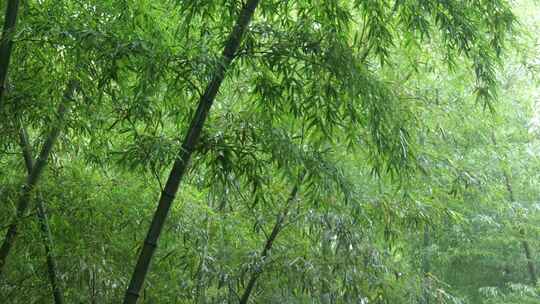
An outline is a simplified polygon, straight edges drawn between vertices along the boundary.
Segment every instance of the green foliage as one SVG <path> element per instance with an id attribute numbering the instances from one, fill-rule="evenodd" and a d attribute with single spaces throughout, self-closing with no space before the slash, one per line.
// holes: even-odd
<path id="1" fill-rule="evenodd" d="M 532 1 L 476 0 L 395 0 L 331 1 L 262 1 L 219 91 L 164 230 L 141 299 L 141 303 L 237 303 L 254 273 L 259 277 L 248 303 L 538 303 L 538 291 L 531 283 L 527 261 L 538 269 L 539 217 L 538 74 L 538 5 Z M 48 207 L 61 288 L 67 303 L 113 303 L 122 297 L 158 198 L 199 99 L 217 69 L 225 39 L 230 32 L 244 1 L 96 1 L 24 1 L 21 6 L 6 93 L 0 112 L 0 229 L 3 233 L 14 215 L 25 173 L 18 136 L 21 124 L 28 129 L 33 150 L 37 152 L 57 120 L 56 108 L 69 81 L 76 80 L 79 84 L 70 116 L 33 198 L 40 196 Z M 51 300 L 42 242 L 33 204 L 21 223 L 20 236 L 0 278 L 0 298 L 13 303 L 44 303 Z M 274 226 L 282 219 L 282 226 L 267 255 L 262 254 Z M 533 258 L 527 260 L 522 243 L 529 244 Z M 293 187 L 299 189 L 295 199 L 288 201 Z"/>

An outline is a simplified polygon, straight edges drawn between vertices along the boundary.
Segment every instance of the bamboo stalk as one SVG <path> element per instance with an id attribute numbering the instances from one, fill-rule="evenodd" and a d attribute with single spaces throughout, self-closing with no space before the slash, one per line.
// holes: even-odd
<path id="1" fill-rule="evenodd" d="M 284 222 L 288 215 L 290 208 L 292 202 L 296 199 L 298 190 L 298 185 L 295 185 L 292 190 L 287 200 L 285 208 L 283 212 L 279 214 L 270 235 L 267 239 L 263 248 L 260 255 L 263 261 L 267 258 L 272 247 L 279 233 L 283 229 Z M 258 269 L 251 274 L 251 275 L 246 288 L 240 299 L 239 304 L 247 304 L 250 296 L 255 286 L 256 282 L 258 278 L 262 272 L 262 269 Z"/>
<path id="2" fill-rule="evenodd" d="M 424 231 L 424 235 L 423 246 L 424 252 L 422 264 L 423 280 L 423 299 L 422 304 L 430 304 L 430 297 L 431 281 L 430 277 L 431 267 L 430 259 L 431 259 L 429 249 L 431 241 L 430 236 L 429 226 L 425 223 Z"/>
<path id="3" fill-rule="evenodd" d="M 76 86 L 76 82 L 72 81 L 68 85 L 68 87 L 62 101 L 59 105 L 57 113 L 59 121 L 53 128 L 47 138 L 42 148 L 31 173 L 27 177 L 27 179 L 22 188 L 22 192 L 19 198 L 15 217 L 9 226 L 6 235 L 0 248 L 0 274 L 1 276 L 8 256 L 17 236 L 19 223 L 24 216 L 28 208 L 33 190 L 39 181 L 41 175 L 47 163 L 48 158 L 60 133 L 68 108 L 67 104 L 73 97 Z"/>
<path id="4" fill-rule="evenodd" d="M 12 36 L 15 31 L 16 22 L 19 9 L 19 0 L 9 0 L 7 4 L 4 23 L 1 40 L 0 41 L 0 112 L 3 104 L 3 98 L 5 90 L 8 68 L 11 55 L 12 51 L 13 43 Z"/>
<path id="5" fill-rule="evenodd" d="M 520 229 L 519 232 L 522 238 L 523 238 L 521 242 L 527 262 L 527 267 L 529 274 L 530 279 L 532 286 L 537 286 L 537 278 L 536 271 L 533 258 L 532 257 L 530 246 L 525 237 L 525 233 L 524 229 Z M 511 202 L 515 202 L 512 185 L 511 184 L 509 174 L 504 170 L 503 174 L 504 176 L 506 186 Z"/>
<path id="6" fill-rule="evenodd" d="M 214 76 L 201 97 L 195 114 L 191 121 L 189 128 L 182 145 L 181 150 L 177 156 L 159 200 L 158 206 L 155 212 L 136 265 L 123 301 L 124 304 L 133 304 L 137 302 L 142 287 L 146 276 L 164 224 L 181 182 L 185 174 L 188 163 L 199 139 L 203 127 L 215 98 L 224 79 L 227 71 L 240 45 L 242 39 L 249 23 L 260 0 L 249 0 L 243 7 L 237 20 L 233 30 L 228 38 L 224 48 L 220 64 L 216 69 Z"/>
<path id="7" fill-rule="evenodd" d="M 536 271 L 529 244 L 525 238 L 525 232 L 522 228 L 518 231 L 523 238 L 521 242 L 527 262 L 527 266 L 532 286 L 536 286 L 538 281 L 537 278 Z M 505 168 L 501 168 L 503 175 L 505 184 L 510 202 L 516 202 L 515 198 L 514 193 L 509 174 Z M 497 143 L 496 138 L 494 134 L 492 134 L 492 140 L 493 144 L 497 147 Z"/>
<path id="8" fill-rule="evenodd" d="M 53 252 L 53 241 L 48 219 L 44 203 L 41 198 L 37 198 L 37 215 L 43 243 L 46 255 L 47 271 L 53 294 L 55 304 L 63 304 L 64 302 L 61 288 L 59 284 L 58 273 L 56 263 Z M 25 128 L 21 125 L 19 137 L 25 163 L 28 174 L 29 176 L 31 174 L 34 165 L 31 147 L 28 140 L 28 136 Z"/>

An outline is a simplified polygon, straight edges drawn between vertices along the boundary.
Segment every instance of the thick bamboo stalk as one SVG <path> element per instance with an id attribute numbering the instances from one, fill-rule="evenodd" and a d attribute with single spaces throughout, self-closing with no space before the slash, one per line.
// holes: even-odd
<path id="1" fill-rule="evenodd" d="M 158 206 L 156 210 L 146 237 L 128 288 L 124 298 L 124 304 L 132 304 L 136 303 L 150 265 L 151 260 L 155 251 L 159 237 L 173 201 L 178 190 L 180 184 L 185 174 L 188 163 L 198 141 L 204 124 L 207 118 L 210 109 L 218 92 L 227 71 L 240 45 L 242 39 L 249 23 L 260 0 L 249 0 L 243 7 L 237 20 L 233 30 L 228 38 L 224 48 L 221 60 L 221 64 L 217 66 L 215 73 L 200 100 L 194 116 L 191 121 L 189 128 L 182 145 L 181 150 L 177 156 L 159 200 Z"/>
<path id="2" fill-rule="evenodd" d="M 0 248 L 0 275 L 1 275 L 5 265 L 7 257 L 17 236 L 19 223 L 24 216 L 28 208 L 33 190 L 37 184 L 42 173 L 47 163 L 48 158 L 60 133 L 66 113 L 68 109 L 68 102 L 72 99 L 76 86 L 75 82 L 71 81 L 61 103 L 59 105 L 57 113 L 59 121 L 53 128 L 47 138 L 41 150 L 38 158 L 33 168 L 32 172 L 28 175 L 27 179 L 22 188 L 22 192 L 19 198 L 15 217 L 9 226 L 6 235 Z"/>
<path id="3" fill-rule="evenodd" d="M 296 198 L 298 190 L 298 185 L 295 185 L 292 190 L 287 200 L 285 208 L 283 212 L 279 214 L 275 224 L 270 235 L 267 239 L 263 248 L 260 255 L 262 262 L 267 258 L 272 247 L 279 233 L 282 229 L 286 218 L 290 209 L 291 204 Z M 255 286 L 257 280 L 261 273 L 262 273 L 263 269 L 258 269 L 251 274 L 248 284 L 242 295 L 240 299 L 239 304 L 247 304 L 250 296 Z"/>
<path id="4" fill-rule="evenodd" d="M 8 68 L 13 46 L 13 41 L 12 36 L 14 32 L 18 13 L 19 9 L 19 0 L 8 0 L 6 10 L 4 23 L 1 40 L 0 41 L 0 110 L 2 109 L 3 99 L 6 83 Z"/>
<path id="5" fill-rule="evenodd" d="M 59 282 L 56 263 L 53 252 L 53 242 L 52 235 L 49 224 L 48 218 L 44 204 L 40 197 L 37 200 L 37 216 L 41 232 L 42 240 L 46 255 L 47 271 L 53 294 L 55 304 L 63 304 L 64 302 L 61 288 Z M 19 137 L 20 137 L 20 143 L 28 174 L 30 175 L 34 166 L 31 146 L 28 140 L 28 136 L 25 128 L 21 125 Z"/>

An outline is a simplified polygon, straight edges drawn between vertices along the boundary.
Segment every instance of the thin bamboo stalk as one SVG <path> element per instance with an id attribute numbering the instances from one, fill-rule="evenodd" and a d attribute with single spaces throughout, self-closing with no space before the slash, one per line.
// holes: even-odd
<path id="1" fill-rule="evenodd" d="M 38 196 L 37 203 L 37 215 L 43 243 L 46 255 L 47 271 L 53 294 L 55 304 L 62 304 L 64 303 L 62 290 L 59 283 L 59 279 L 55 258 L 53 252 L 53 239 L 49 224 L 48 216 L 42 199 Z M 32 153 L 26 129 L 21 125 L 19 137 L 28 175 L 30 175 L 34 166 Z"/>
<path id="2" fill-rule="evenodd" d="M 35 164 L 32 170 L 22 188 L 22 192 L 19 198 L 15 217 L 9 226 L 6 235 L 0 248 L 0 276 L 2 274 L 7 258 L 16 238 L 18 231 L 18 226 L 21 220 L 24 216 L 28 208 L 33 190 L 39 181 L 40 177 L 46 166 L 48 158 L 60 133 L 68 108 L 68 102 L 72 100 L 76 86 L 76 82 L 71 81 L 57 110 L 58 122 L 53 128 L 49 134 L 42 148 Z"/>
<path id="3" fill-rule="evenodd" d="M 267 239 L 263 248 L 260 255 L 262 261 L 264 261 L 268 256 L 277 237 L 279 233 L 282 229 L 285 221 L 288 215 L 292 202 L 296 199 L 299 187 L 297 183 L 293 188 L 287 200 L 286 205 L 284 211 L 279 214 L 276 221 L 274 225 L 271 233 Z M 250 296 L 254 288 L 258 278 L 263 271 L 262 267 L 251 273 L 247 286 L 242 295 L 240 299 L 239 304 L 247 304 Z"/>
<path id="4" fill-rule="evenodd" d="M 529 244 L 525 238 L 525 231 L 522 229 L 520 229 L 519 232 L 522 238 L 523 238 L 521 242 L 527 262 L 527 267 L 531 283 L 534 286 L 536 286 L 538 281 L 535 267 L 534 262 Z M 514 202 L 516 201 L 509 173 L 505 168 L 501 168 L 503 175 L 505 184 L 510 202 Z M 492 134 L 492 141 L 495 147 L 497 147 L 497 142 L 496 138 L 494 134 Z"/>

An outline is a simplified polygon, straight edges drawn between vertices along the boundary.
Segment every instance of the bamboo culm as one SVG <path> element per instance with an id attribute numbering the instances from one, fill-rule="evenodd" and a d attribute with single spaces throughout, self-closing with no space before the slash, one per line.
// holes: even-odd
<path id="1" fill-rule="evenodd" d="M 298 185 L 295 185 L 292 190 L 287 200 L 285 208 L 283 212 L 279 214 L 273 228 L 271 233 L 267 239 L 263 248 L 260 255 L 262 262 L 267 258 L 272 247 L 279 233 L 282 229 L 286 218 L 290 209 L 291 203 L 296 199 L 298 191 Z M 257 280 L 263 270 L 262 269 L 258 269 L 252 273 L 248 281 L 248 284 L 242 295 L 240 299 L 239 304 L 247 304 L 250 296 L 255 286 Z"/>
<path id="2" fill-rule="evenodd" d="M 533 258 L 532 257 L 531 250 L 529 244 L 525 238 L 525 233 L 524 229 L 520 229 L 519 232 L 522 238 L 521 245 L 522 245 L 527 262 L 527 268 L 529 273 L 530 281 L 532 286 L 537 286 L 537 277 Z M 503 173 L 507 190 L 510 198 L 511 202 L 515 202 L 515 200 L 509 174 L 505 170 Z"/>
<path id="3" fill-rule="evenodd" d="M 529 244 L 525 238 L 525 231 L 521 228 L 519 232 L 523 239 L 521 242 L 527 262 L 527 266 L 529 274 L 530 279 L 532 286 L 536 286 L 538 281 L 537 278 L 536 271 Z M 510 202 L 515 202 L 515 198 L 514 193 L 509 174 L 505 168 L 502 168 L 502 171 L 506 188 L 507 190 Z M 494 134 L 492 134 L 492 141 L 495 147 L 497 146 L 497 142 L 496 138 Z"/>
<path id="4" fill-rule="evenodd" d="M 10 251 L 15 241 L 18 231 L 18 227 L 19 223 L 24 216 L 28 208 L 33 190 L 37 184 L 42 173 L 47 163 L 48 158 L 61 131 L 68 107 L 68 103 L 72 100 L 77 83 L 71 80 L 57 111 L 58 118 L 58 122 L 49 133 L 37 159 L 32 171 L 28 176 L 22 188 L 21 194 L 17 203 L 17 207 L 15 217 L 9 226 L 2 244 L 0 248 L 0 276 L 2 275 L 5 264 Z"/>
<path id="5" fill-rule="evenodd" d="M 200 98 L 197 109 L 185 137 L 179 153 L 176 158 L 164 188 L 161 193 L 160 199 L 145 239 L 127 290 L 126 291 L 123 304 L 133 304 L 137 302 L 142 287 L 160 236 L 165 221 L 185 173 L 191 156 L 199 139 L 202 129 L 215 98 L 224 79 L 226 73 L 239 47 L 245 32 L 251 20 L 255 10 L 258 5 L 260 0 L 249 0 L 243 7 L 233 29 L 226 42 L 221 60 L 221 64 L 217 66 L 211 81 L 208 85 L 204 93 Z"/>
<path id="6" fill-rule="evenodd" d="M 422 271 L 424 276 L 423 281 L 423 304 L 430 304 L 430 293 L 429 289 L 431 288 L 431 278 L 430 280 L 431 265 L 430 246 L 431 244 L 429 226 L 426 224 L 424 228 L 424 237 L 423 248 L 424 252 L 422 264 Z"/>
<path id="7" fill-rule="evenodd" d="M 5 89 L 8 69 L 9 64 L 13 46 L 13 41 L 12 37 L 15 30 L 16 22 L 19 9 L 20 0 L 8 0 L 6 10 L 2 35 L 0 42 L 0 110 L 2 109 L 3 101 L 3 97 L 5 93 Z"/>
<path id="8" fill-rule="evenodd" d="M 58 273 L 56 263 L 53 252 L 53 242 L 47 214 L 43 201 L 39 197 L 36 202 L 37 204 L 37 216 L 41 232 L 42 240 L 46 254 L 47 272 L 52 291 L 55 304 L 62 304 L 64 303 L 62 290 L 60 286 Z M 30 176 L 34 166 L 33 157 L 26 129 L 21 125 L 19 133 L 20 142 L 27 171 Z"/>

